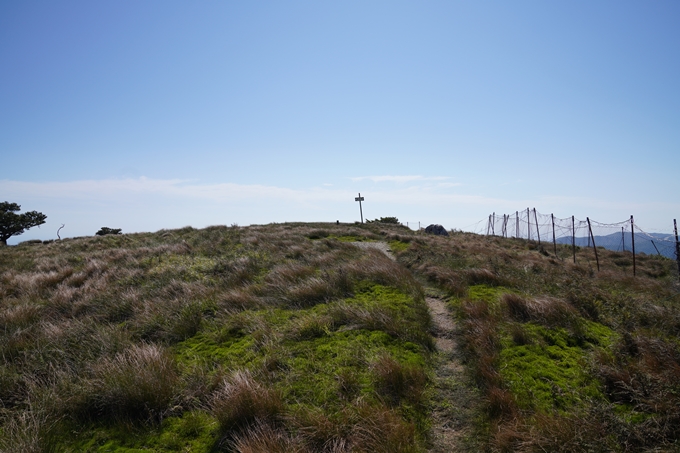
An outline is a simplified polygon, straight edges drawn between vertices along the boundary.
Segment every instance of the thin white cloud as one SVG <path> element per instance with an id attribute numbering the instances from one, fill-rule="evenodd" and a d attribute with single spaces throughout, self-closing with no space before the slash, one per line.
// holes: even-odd
<path id="1" fill-rule="evenodd" d="M 202 184 L 187 180 L 173 179 L 165 180 L 142 177 L 134 179 L 87 180 L 63 182 L 33 182 L 0 180 L 0 192 L 8 199 L 51 199 L 106 202 L 125 201 L 147 198 L 169 198 L 173 200 L 201 200 L 219 203 L 225 203 L 249 200 L 307 203 L 345 202 L 353 199 L 356 195 L 353 191 L 325 186 L 302 189 L 295 189 L 274 186 L 237 184 L 233 183 Z M 444 192 L 436 186 L 410 186 L 397 189 L 363 192 L 367 200 L 391 203 L 428 205 L 440 205 L 444 203 L 467 203 L 489 205 L 503 203 L 498 199 Z"/>
<path id="2" fill-rule="evenodd" d="M 71 181 L 65 182 L 35 182 L 0 180 L 0 193 L 7 201 L 34 200 L 51 200 L 63 202 L 125 203 L 136 202 L 172 203 L 193 200 L 221 204 L 228 204 L 246 201 L 267 203 L 307 205 L 325 205 L 353 201 L 357 194 L 349 188 L 338 188 L 326 185 L 301 189 L 253 184 L 237 184 L 233 183 L 203 184 L 194 181 L 175 179 L 153 179 L 141 177 L 139 178 Z M 544 196 L 537 199 L 510 199 L 452 192 L 450 188 L 457 184 L 447 182 L 430 185 L 412 185 L 389 189 L 361 191 L 367 203 L 377 202 L 401 205 L 424 206 L 440 209 L 453 205 L 484 206 L 491 210 L 513 212 L 522 206 L 550 206 L 551 210 L 559 207 L 563 209 L 588 208 L 601 211 L 606 209 L 615 210 L 661 210 L 665 212 L 677 212 L 680 204 L 656 202 L 644 206 L 640 205 L 592 198 Z"/>
<path id="3" fill-rule="evenodd" d="M 383 175 L 379 176 L 373 176 L 351 177 L 350 179 L 355 182 L 359 181 L 368 180 L 375 182 L 391 182 L 402 183 L 416 181 L 440 181 L 450 179 L 450 177 L 440 176 L 434 176 L 428 177 L 420 175 Z"/>
<path id="4" fill-rule="evenodd" d="M 338 219 L 345 221 L 353 218 L 357 209 L 354 188 L 323 186 L 299 189 L 266 185 L 229 183 L 205 184 L 196 181 L 175 179 L 140 178 L 54 182 L 35 182 L 0 180 L 1 199 L 20 203 L 24 209 L 49 213 L 51 223 L 44 227 L 54 232 L 63 223 L 67 223 L 71 235 L 91 234 L 104 224 L 122 228 L 126 231 L 153 231 L 160 228 L 173 228 L 185 225 L 201 226 L 236 222 L 241 224 Z M 644 225 L 664 225 L 669 212 L 679 212 L 678 203 L 652 203 L 645 207 L 629 204 L 622 206 L 600 199 L 545 196 L 531 199 L 505 198 L 502 192 L 498 197 L 460 193 L 445 183 L 417 183 L 385 187 L 374 190 L 362 190 L 364 214 L 370 218 L 387 215 L 397 215 L 400 219 L 432 222 L 462 227 L 482 222 L 491 213 L 512 213 L 522 207 L 536 207 L 539 212 L 554 212 L 558 216 L 585 211 L 599 221 L 626 219 L 621 213 L 639 212 Z M 45 238 L 43 230 L 32 231 L 21 240 L 34 236 Z"/>

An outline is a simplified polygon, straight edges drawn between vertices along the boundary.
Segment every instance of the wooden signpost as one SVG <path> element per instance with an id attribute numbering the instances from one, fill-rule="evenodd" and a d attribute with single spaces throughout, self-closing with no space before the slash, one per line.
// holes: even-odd
<path id="1" fill-rule="evenodd" d="M 362 225 L 363 223 L 363 215 L 361 202 L 364 201 L 364 197 L 362 197 L 360 193 L 357 194 L 360 196 L 356 197 L 355 196 L 355 201 L 359 201 L 361 220 Z"/>

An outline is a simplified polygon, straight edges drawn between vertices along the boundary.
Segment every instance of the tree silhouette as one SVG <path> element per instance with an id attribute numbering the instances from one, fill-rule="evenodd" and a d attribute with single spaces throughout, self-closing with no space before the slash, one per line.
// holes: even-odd
<path id="1" fill-rule="evenodd" d="M 7 245 L 7 241 L 10 237 L 22 234 L 25 230 L 45 223 L 46 215 L 36 211 L 32 211 L 21 214 L 17 214 L 21 207 L 16 203 L 5 202 L 0 202 L 0 245 Z"/>

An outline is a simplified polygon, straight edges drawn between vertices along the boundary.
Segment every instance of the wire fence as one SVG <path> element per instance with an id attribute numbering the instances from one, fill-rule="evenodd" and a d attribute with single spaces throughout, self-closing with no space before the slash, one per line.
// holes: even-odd
<path id="1" fill-rule="evenodd" d="M 581 220 L 574 217 L 558 218 L 551 214 L 542 214 L 533 209 L 528 209 L 509 214 L 498 215 L 494 213 L 490 215 L 487 221 L 482 221 L 477 224 L 477 233 L 512 238 L 520 238 L 545 243 L 544 247 L 554 246 L 556 251 L 556 244 L 565 244 L 574 247 L 599 247 L 622 252 L 627 251 L 637 254 L 658 255 L 677 260 L 680 270 L 680 246 L 678 242 L 677 227 L 674 219 L 674 233 L 649 233 L 636 224 L 633 216 L 626 220 L 615 223 L 601 223 L 588 218 Z"/>

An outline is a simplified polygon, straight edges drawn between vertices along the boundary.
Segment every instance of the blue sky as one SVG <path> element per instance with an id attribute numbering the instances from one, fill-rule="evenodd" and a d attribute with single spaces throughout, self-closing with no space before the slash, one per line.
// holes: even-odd
<path id="1" fill-rule="evenodd" d="M 47 214 L 47 224 L 11 239 L 9 244 L 32 238 L 51 239 L 63 223 L 62 236 L 92 235 L 102 225 L 134 232 L 176 227 L 302 221 L 356 221 L 359 213 L 353 197 L 362 192 L 365 217 L 396 216 L 403 221 L 442 224 L 448 228 L 472 229 L 492 212 L 507 213 L 532 207 L 543 213 L 616 223 L 634 214 L 640 226 L 649 231 L 669 231 L 680 212 L 678 169 L 680 140 L 680 5 L 677 1 L 351 2 L 32 1 L 0 3 L 0 198 Z"/>

